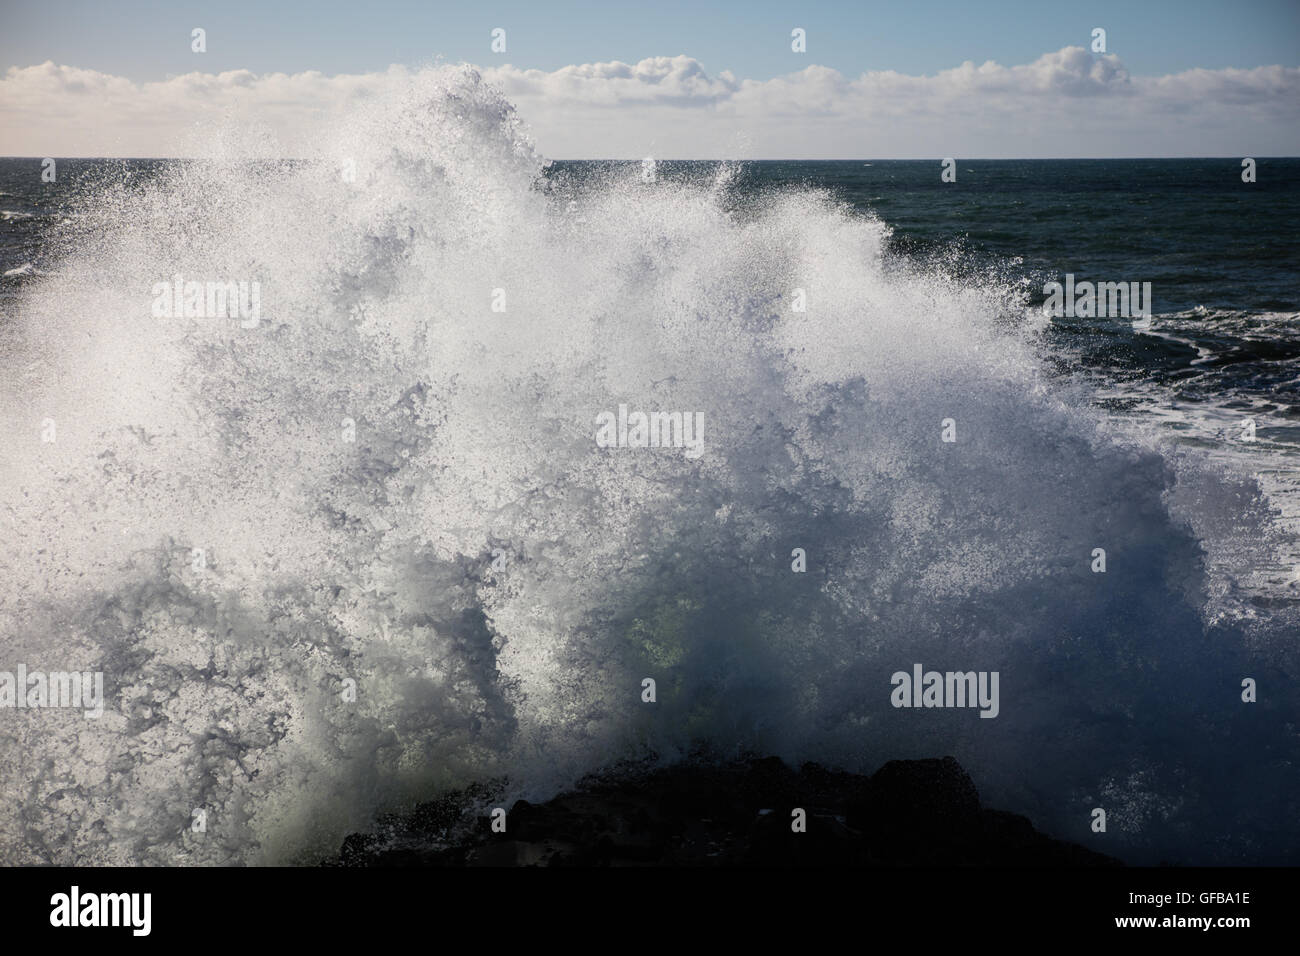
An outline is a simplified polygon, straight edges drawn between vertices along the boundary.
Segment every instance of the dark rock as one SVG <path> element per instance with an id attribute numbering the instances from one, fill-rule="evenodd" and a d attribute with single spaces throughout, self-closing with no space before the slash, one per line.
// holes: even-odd
<path id="1" fill-rule="evenodd" d="M 887 762 L 871 779 L 871 786 L 865 802 L 873 814 L 888 816 L 900 824 L 966 828 L 980 811 L 980 803 L 978 793 L 971 778 L 953 757 L 946 758 Z"/>
<path id="2" fill-rule="evenodd" d="M 506 833 L 492 833 L 488 812 L 500 784 L 469 788 L 384 819 L 374 834 L 348 836 L 333 866 L 913 866 L 917 865 L 1040 866 L 1114 865 L 1118 862 L 1095 852 L 1039 834 L 1025 817 L 981 807 L 974 783 L 954 758 L 888 762 L 872 778 L 806 763 L 798 772 L 772 757 L 725 763 L 689 762 L 662 768 L 621 767 L 582 781 L 575 789 L 540 804 L 519 800 L 508 811 Z M 792 810 L 805 811 L 806 831 L 792 832 Z"/>

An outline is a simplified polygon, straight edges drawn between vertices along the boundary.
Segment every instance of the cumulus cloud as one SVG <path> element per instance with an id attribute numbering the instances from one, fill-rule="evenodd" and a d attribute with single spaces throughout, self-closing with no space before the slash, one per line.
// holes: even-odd
<path id="1" fill-rule="evenodd" d="M 1019 66 L 968 62 L 927 77 L 880 70 L 851 77 L 820 64 L 767 80 L 739 79 L 726 70 L 712 75 L 696 58 L 680 56 L 574 65 L 550 71 L 500 66 L 481 70 L 517 107 L 543 154 L 554 157 L 641 158 L 812 158 L 1289 155 L 1300 154 L 1300 68 L 1270 66 L 1251 69 L 1195 70 L 1159 77 L 1134 77 L 1116 55 L 1096 56 L 1079 47 L 1066 47 Z M 0 80 L 0 155 L 202 156 L 205 130 L 247 125 L 281 154 L 294 155 L 298 142 L 322 118 L 411 79 L 405 66 L 365 75 L 193 73 L 145 83 L 49 62 L 10 70 Z"/>

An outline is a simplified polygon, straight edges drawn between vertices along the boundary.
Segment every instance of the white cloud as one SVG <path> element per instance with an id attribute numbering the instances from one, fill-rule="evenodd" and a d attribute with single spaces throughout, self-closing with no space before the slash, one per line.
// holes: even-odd
<path id="1" fill-rule="evenodd" d="M 823 65 L 762 81 L 737 78 L 727 71 L 712 74 L 688 55 L 569 66 L 550 72 L 502 66 L 481 71 L 514 102 L 544 155 L 555 157 L 763 158 L 1264 155 L 1300 154 L 1300 68 L 1198 69 L 1161 77 L 1135 77 L 1115 55 L 1097 57 L 1079 47 L 1068 47 L 1019 66 L 969 62 L 929 77 L 871 71 L 853 79 Z M 47 62 L 38 66 L 9 69 L 0 83 L 0 155 L 201 155 L 204 130 L 223 123 L 246 124 L 274 135 L 279 149 L 289 154 L 317 121 L 412 79 L 404 66 L 366 75 L 196 73 L 145 83 Z"/>

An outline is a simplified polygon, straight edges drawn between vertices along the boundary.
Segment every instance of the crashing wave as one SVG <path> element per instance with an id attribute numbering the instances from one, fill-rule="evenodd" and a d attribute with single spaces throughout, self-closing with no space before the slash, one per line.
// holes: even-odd
<path id="1" fill-rule="evenodd" d="M 57 275 L 23 290 L 15 320 L 0 326 L 0 420 L 13 441 L 1 467 L 0 644 L 6 662 L 104 672 L 108 704 L 101 720 L 53 710 L 0 712 L 0 861 L 7 863 L 271 863 L 311 859 L 387 807 L 479 780 L 505 776 L 515 796 L 544 797 L 593 768 L 651 753 L 669 761 L 701 744 L 872 770 L 887 759 L 953 754 L 983 783 L 988 802 L 1026 813 L 1050 833 L 1137 860 L 1173 852 L 1204 863 L 1295 856 L 1296 737 L 1277 728 L 1294 700 L 1294 655 L 1271 620 L 1225 621 L 1207 610 L 1232 587 L 1208 578 L 1203 555 L 1218 526 L 1269 536 L 1257 491 L 1153 444 L 1118 438 L 1077 394 L 1042 387 L 1036 329 L 1012 282 L 961 280 L 884 255 L 887 227 L 813 190 L 770 191 L 735 212 L 730 178 L 646 183 L 635 166 L 573 191 L 551 182 L 509 104 L 469 69 L 425 70 L 337 117 L 311 162 L 247 163 L 237 136 L 219 138 L 215 157 L 91 192 L 69 224 Z M 1001 673 L 1000 715 L 892 709 L 889 676 L 913 665 Z M 261 283 L 261 321 L 153 316 L 150 288 L 175 276 Z M 621 405 L 703 415 L 704 452 L 597 445 L 597 416 Z M 1105 847 L 1088 828 L 1092 808 L 1114 807 Z M 1253 707 L 1238 700 L 1243 675 L 1267 689 Z M 657 702 L 642 702 L 644 678 L 657 681 Z M 1108 553 L 1106 574 L 1091 569 L 1096 548 Z M 792 572 L 793 549 L 805 551 L 807 572 Z"/>

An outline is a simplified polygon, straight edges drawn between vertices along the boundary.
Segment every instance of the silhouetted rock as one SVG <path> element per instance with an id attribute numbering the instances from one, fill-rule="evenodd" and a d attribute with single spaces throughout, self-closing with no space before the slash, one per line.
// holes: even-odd
<path id="1" fill-rule="evenodd" d="M 888 762 L 872 778 L 807 764 L 798 771 L 771 757 L 722 764 L 685 763 L 659 769 L 621 768 L 590 777 L 573 790 L 540 804 L 518 801 L 508 810 L 504 834 L 491 829 L 491 796 L 500 784 L 471 787 L 382 820 L 373 834 L 348 836 L 333 866 L 899 866 L 928 865 L 1045 866 L 1119 865 L 1110 857 L 1039 834 L 1025 817 L 981 807 L 974 783 L 954 758 Z M 803 830 L 794 830 L 795 810 L 803 812 Z"/>

